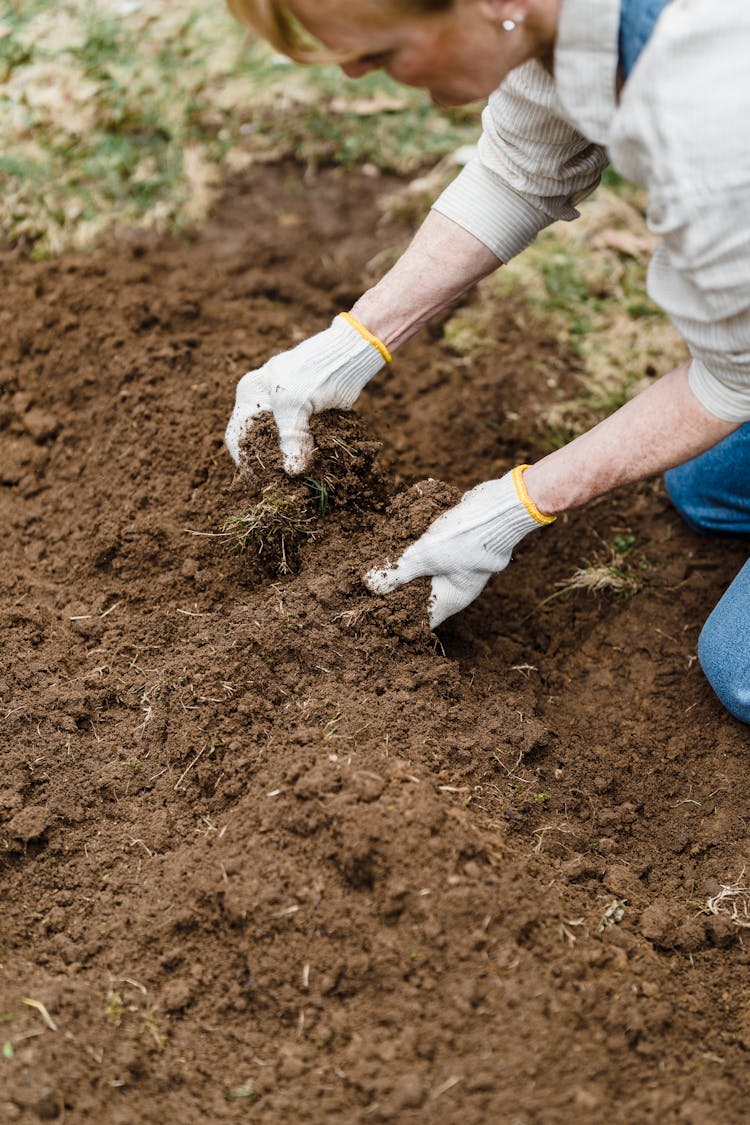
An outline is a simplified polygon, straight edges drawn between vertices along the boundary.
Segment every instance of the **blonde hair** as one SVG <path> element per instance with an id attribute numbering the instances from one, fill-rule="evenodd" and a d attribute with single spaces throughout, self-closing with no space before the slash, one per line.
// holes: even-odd
<path id="1" fill-rule="evenodd" d="M 276 50 L 299 62 L 333 61 L 335 57 L 331 51 L 327 52 L 318 45 L 280 0 L 227 0 L 228 8 L 238 21 L 246 25 L 270 43 Z M 382 9 L 391 9 L 393 16 L 437 13 L 452 6 L 453 0 L 365 0 L 365 4 L 382 14 Z"/>

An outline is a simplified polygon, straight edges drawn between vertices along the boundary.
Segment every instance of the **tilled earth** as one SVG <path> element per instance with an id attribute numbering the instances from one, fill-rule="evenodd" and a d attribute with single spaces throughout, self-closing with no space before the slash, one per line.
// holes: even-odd
<path id="1" fill-rule="evenodd" d="M 181 1121 L 534 1123 L 747 1121 L 750 1021 L 743 893 L 715 902 L 721 887 L 742 883 L 750 858 L 747 730 L 721 710 L 694 657 L 701 623 L 747 555 L 741 545 L 698 538 L 681 525 L 657 481 L 619 492 L 523 541 L 514 562 L 467 611 L 432 635 L 424 623 L 425 583 L 384 599 L 367 594 L 360 575 L 415 536 L 462 489 L 543 453 L 541 414 L 551 397 L 575 393 L 577 364 L 520 298 L 507 297 L 486 356 L 456 357 L 435 326 L 410 344 L 362 398 L 357 418 L 320 419 L 319 444 L 341 449 L 345 481 L 328 477 L 324 500 L 311 484 L 304 532 L 280 557 L 267 537 L 240 550 L 230 520 L 252 511 L 259 487 L 235 472 L 221 442 L 239 374 L 317 329 L 357 296 L 387 252 L 408 238 L 403 221 L 374 222 L 384 178 L 269 168 L 234 186 L 209 228 L 184 242 L 128 237 L 95 254 L 34 264 L 4 252 L 0 418 L 2 439 L 0 872 L 0 1120 L 117 1123 Z M 559 587 L 577 568 L 605 560 L 614 541 L 634 543 L 622 563 L 639 588 L 632 596 Z"/>

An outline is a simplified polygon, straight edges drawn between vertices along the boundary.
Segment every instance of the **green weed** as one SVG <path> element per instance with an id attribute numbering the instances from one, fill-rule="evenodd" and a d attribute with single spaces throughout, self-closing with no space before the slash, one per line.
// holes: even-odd
<path id="1" fill-rule="evenodd" d="M 227 1101 L 255 1101 L 259 1097 L 250 1084 L 235 1087 L 228 1091 L 227 1096 Z"/>
<path id="2" fill-rule="evenodd" d="M 328 510 L 333 485 L 329 481 L 310 478 L 305 478 L 304 482 L 317 508 L 319 516 L 324 517 Z"/>
<path id="3" fill-rule="evenodd" d="M 105 1013 L 108 1020 L 116 1026 L 120 1024 L 125 1008 L 121 994 L 115 990 L 111 990 L 107 992 L 106 1000 Z"/>

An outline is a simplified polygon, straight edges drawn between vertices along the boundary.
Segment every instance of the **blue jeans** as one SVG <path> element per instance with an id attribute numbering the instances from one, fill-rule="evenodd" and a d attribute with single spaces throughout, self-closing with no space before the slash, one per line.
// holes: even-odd
<path id="1" fill-rule="evenodd" d="M 750 541 L 750 422 L 702 455 L 666 473 L 665 484 L 672 502 L 691 528 L 703 534 L 723 535 Z M 698 655 L 705 674 L 716 694 L 730 713 L 750 725 L 750 559 L 742 568 L 706 621 L 699 638 Z"/>

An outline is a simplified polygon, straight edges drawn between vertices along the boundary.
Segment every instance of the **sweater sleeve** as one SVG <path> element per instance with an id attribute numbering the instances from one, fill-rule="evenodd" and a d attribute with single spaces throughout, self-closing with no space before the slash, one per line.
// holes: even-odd
<path id="1" fill-rule="evenodd" d="M 433 208 L 472 233 L 504 263 L 524 249 L 545 226 L 558 219 L 570 220 L 579 216 L 575 205 L 596 187 L 607 162 L 606 150 L 589 142 L 562 116 L 552 78 L 540 63 L 532 61 L 514 70 L 491 97 L 482 117 L 483 130 L 476 155 L 434 203 Z"/>
<path id="2" fill-rule="evenodd" d="M 750 103 L 747 56 L 750 49 L 750 9 L 746 0 L 725 0 L 720 6 L 701 0 L 692 4 L 668 4 L 624 89 L 610 139 L 613 161 L 622 173 L 649 190 L 647 222 L 660 241 L 648 268 L 648 289 L 652 299 L 664 309 L 687 344 L 692 360 L 688 382 L 705 409 L 723 421 L 739 423 L 750 421 Z"/>

